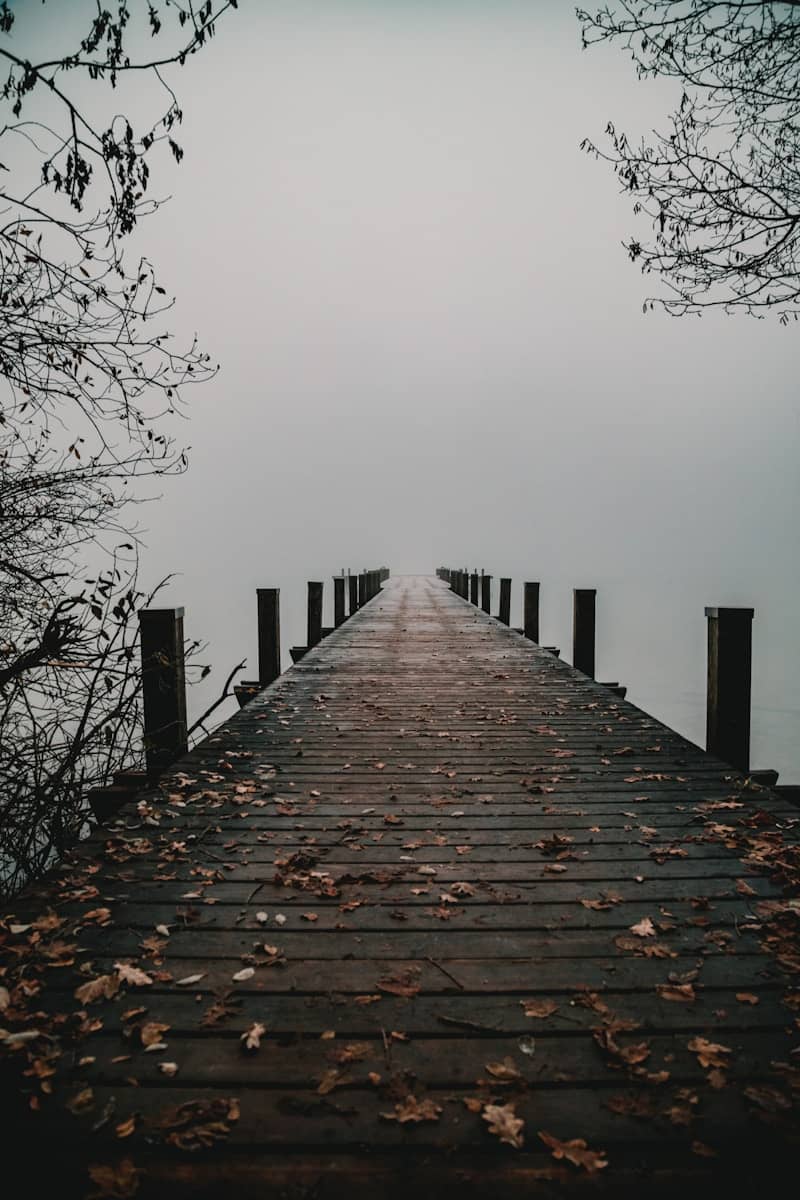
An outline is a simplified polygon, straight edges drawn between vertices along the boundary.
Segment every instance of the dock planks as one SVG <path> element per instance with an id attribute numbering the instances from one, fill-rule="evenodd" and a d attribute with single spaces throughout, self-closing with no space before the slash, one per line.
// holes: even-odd
<path id="1" fill-rule="evenodd" d="M 785 1169 L 798 1155 L 798 812 L 428 577 L 400 577 L 356 614 L 85 843 L 43 883 L 17 899 L 1 927 L 8 999 L 3 1026 L 6 1168 L 65 1196 L 214 1196 L 229 1193 L 302 1197 L 442 1196 L 455 1185 L 467 1196 L 657 1193 L 719 1187 L 742 1194 Z"/>

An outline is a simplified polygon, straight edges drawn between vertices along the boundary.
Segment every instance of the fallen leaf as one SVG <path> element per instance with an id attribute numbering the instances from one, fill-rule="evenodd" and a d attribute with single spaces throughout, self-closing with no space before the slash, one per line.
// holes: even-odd
<path id="1" fill-rule="evenodd" d="M 511 1058 L 508 1056 L 501 1061 L 487 1062 L 485 1066 L 486 1071 L 494 1078 L 502 1082 L 510 1082 L 519 1080 L 521 1077 L 518 1069 Z"/>
<path id="2" fill-rule="evenodd" d="M 490 1133 L 498 1137 L 501 1142 L 508 1144 L 515 1148 L 522 1148 L 524 1144 L 522 1133 L 524 1126 L 524 1120 L 516 1116 L 514 1104 L 498 1105 L 489 1103 L 484 1106 L 481 1118 L 487 1122 Z"/>
<path id="3" fill-rule="evenodd" d="M 119 991 L 120 981 L 117 975 L 103 975 L 87 982 L 75 989 L 74 996 L 81 1004 L 90 1004 L 102 998 L 110 999 Z"/>
<path id="4" fill-rule="evenodd" d="M 255 969 L 252 967 L 246 967 L 232 975 L 232 981 L 237 983 L 244 982 L 252 978 L 255 973 Z"/>
<path id="5" fill-rule="evenodd" d="M 190 986 L 196 984 L 204 978 L 206 973 L 200 973 L 187 976 L 181 979 L 176 981 L 176 986 Z"/>
<path id="6" fill-rule="evenodd" d="M 266 1027 L 258 1022 L 254 1022 L 249 1029 L 242 1034 L 240 1040 L 243 1049 L 247 1052 L 254 1052 L 260 1048 L 260 1039 L 266 1032 Z"/>
<path id="7" fill-rule="evenodd" d="M 660 984 L 656 986 L 656 990 L 660 998 L 667 1001 L 684 1002 L 690 1002 L 696 1000 L 696 995 L 691 983 L 679 984 L 670 984 Z"/>
<path id="8" fill-rule="evenodd" d="M 721 1044 L 715 1043 L 697 1035 L 688 1044 L 688 1049 L 697 1055 L 700 1066 L 705 1068 L 710 1067 L 717 1067 L 726 1068 L 729 1064 L 728 1056 L 731 1052 L 730 1048 Z"/>
<path id="9" fill-rule="evenodd" d="M 655 936 L 656 931 L 652 921 L 649 917 L 645 917 L 637 923 L 629 927 L 631 932 L 640 937 L 646 937 Z"/>
<path id="10" fill-rule="evenodd" d="M 177 1063 L 173 1062 L 161 1062 L 158 1066 L 159 1071 L 168 1077 L 174 1077 L 177 1073 L 179 1069 Z"/>
<path id="11" fill-rule="evenodd" d="M 576 1166 L 584 1168 L 590 1174 L 605 1168 L 608 1164 L 604 1151 L 592 1151 L 587 1148 L 587 1143 L 582 1139 L 575 1139 L 568 1141 L 562 1141 L 545 1131 L 539 1130 L 538 1137 L 550 1148 L 554 1158 L 558 1160 L 565 1159 Z"/>
<path id="12" fill-rule="evenodd" d="M 150 975 L 133 965 L 124 963 L 115 963 L 114 966 L 121 981 L 131 986 L 147 986 L 151 985 L 153 981 Z"/>
<path id="13" fill-rule="evenodd" d="M 86 1111 L 94 1106 L 94 1095 L 92 1087 L 85 1087 L 66 1101 L 65 1107 L 74 1114 L 78 1114 Z"/>
<path id="14" fill-rule="evenodd" d="M 100 1190 L 89 1194 L 88 1200 L 129 1200 L 134 1197 L 139 1187 L 141 1171 L 127 1158 L 116 1164 L 102 1164 L 94 1163 L 89 1165 L 88 1172 L 90 1178 Z"/>
<path id="15" fill-rule="evenodd" d="M 548 1017 L 558 1010 L 558 1003 L 550 999 L 533 999 L 529 1000 L 520 1001 L 526 1017 L 543 1019 Z"/>
<path id="16" fill-rule="evenodd" d="M 419 1100 L 413 1094 L 409 1094 L 404 1100 L 396 1104 L 393 1113 L 379 1113 L 382 1118 L 388 1120 L 396 1120 L 402 1124 L 410 1122 L 438 1121 L 442 1111 L 441 1107 L 429 1098 Z"/>
<path id="17" fill-rule="evenodd" d="M 170 1029 L 170 1025 L 158 1022 L 148 1022 L 141 1027 L 140 1034 L 141 1041 L 143 1046 L 148 1047 L 161 1041 L 161 1035 L 165 1032 Z"/>

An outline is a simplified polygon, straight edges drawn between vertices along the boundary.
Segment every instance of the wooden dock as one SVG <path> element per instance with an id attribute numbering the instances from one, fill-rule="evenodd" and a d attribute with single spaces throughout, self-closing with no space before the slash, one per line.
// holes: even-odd
<path id="1" fill-rule="evenodd" d="M 800 1148 L 798 811 L 430 578 L 400 576 L 355 614 L 86 842 L 43 883 L 19 897 L 0 929 L 5 974 L 0 975 L 6 1179 L 18 1170 L 32 1196 L 369 1198 L 530 1197 L 582 1194 L 747 1194 L 795 1165 Z"/>

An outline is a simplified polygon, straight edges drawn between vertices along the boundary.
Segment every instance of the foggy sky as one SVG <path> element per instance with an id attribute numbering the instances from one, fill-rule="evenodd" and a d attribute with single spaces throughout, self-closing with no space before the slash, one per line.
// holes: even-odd
<path id="1" fill-rule="evenodd" d="M 620 241 L 639 229 L 610 169 L 577 150 L 584 135 L 600 141 L 609 118 L 632 134 L 664 123 L 674 88 L 638 81 L 623 51 L 605 48 L 583 53 L 572 7 L 559 1 L 242 0 L 211 46 L 174 77 L 184 114 L 184 162 L 156 170 L 155 190 L 173 192 L 172 202 L 142 228 L 140 242 L 178 302 L 172 328 L 198 335 L 222 368 L 216 380 L 191 392 L 191 418 L 176 434 L 192 446 L 191 470 L 145 511 L 148 581 L 179 572 L 163 601 L 186 604 L 188 629 L 209 639 L 217 675 L 246 654 L 255 670 L 255 587 L 282 586 L 285 641 L 304 641 L 304 581 L 387 562 L 395 572 L 430 573 L 440 564 L 477 566 L 513 578 L 516 611 L 523 578 L 542 581 L 542 638 L 569 651 L 572 586 L 598 587 L 598 676 L 627 682 L 633 701 L 702 741 L 706 604 L 754 605 L 754 766 L 776 766 L 800 782 L 797 609 L 797 331 L 739 316 L 676 320 L 641 307 L 659 285 L 628 263 Z"/>

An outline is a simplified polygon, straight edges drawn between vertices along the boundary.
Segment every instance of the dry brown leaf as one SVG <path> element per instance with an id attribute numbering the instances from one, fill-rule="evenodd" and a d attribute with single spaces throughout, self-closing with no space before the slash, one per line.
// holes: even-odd
<path id="1" fill-rule="evenodd" d="M 637 923 L 629 927 L 630 931 L 639 937 L 648 937 L 655 936 L 656 931 L 652 921 L 649 917 L 644 917 Z"/>
<path id="2" fill-rule="evenodd" d="M 93 1003 L 102 998 L 109 999 L 113 997 L 119 989 L 120 983 L 119 977 L 115 975 L 103 975 L 87 982 L 75 989 L 74 996 L 82 1004 L 88 1004 Z"/>
<path id="3" fill-rule="evenodd" d="M 688 1049 L 697 1055 L 700 1066 L 705 1068 L 712 1067 L 726 1068 L 729 1064 L 728 1057 L 731 1053 L 731 1049 L 724 1045 L 712 1042 L 700 1036 L 696 1036 L 688 1044 Z"/>
<path id="4" fill-rule="evenodd" d="M 548 1017 L 558 1010 L 558 1003 L 549 999 L 533 999 L 529 1000 L 520 1001 L 526 1017 L 543 1019 Z"/>
<path id="5" fill-rule="evenodd" d="M 328 1057 L 332 1059 L 341 1065 L 349 1063 L 362 1061 L 371 1055 L 373 1049 L 370 1043 L 361 1042 L 359 1043 L 348 1043 L 340 1049 L 332 1050 L 328 1053 Z"/>
<path id="6" fill-rule="evenodd" d="M 349 1082 L 348 1077 L 338 1068 L 330 1068 L 324 1072 L 316 1089 L 318 1094 L 322 1095 L 326 1095 L 336 1087 Z"/>
<path id="7" fill-rule="evenodd" d="M 485 1066 L 486 1071 L 494 1078 L 502 1082 L 510 1082 L 519 1080 L 521 1078 L 519 1070 L 514 1063 L 512 1058 L 508 1056 L 501 1061 L 487 1062 Z"/>
<path id="8" fill-rule="evenodd" d="M 651 1049 L 647 1042 L 642 1042 L 627 1046 L 619 1047 L 617 1051 L 620 1058 L 630 1065 L 635 1065 L 644 1061 L 651 1055 Z"/>
<path id="9" fill-rule="evenodd" d="M 667 1001 L 684 1002 L 692 1002 L 697 998 L 693 987 L 691 983 L 679 984 L 668 983 L 656 985 L 656 990 L 660 998 Z"/>
<path id="10" fill-rule="evenodd" d="M 86 1087 L 79 1091 L 66 1101 L 65 1107 L 74 1114 L 78 1114 L 84 1112 L 93 1107 L 94 1103 L 94 1095 L 92 1087 Z"/>
<path id="11" fill-rule="evenodd" d="M 736 992 L 736 1000 L 741 1003 L 752 1005 L 757 1005 L 760 1001 L 758 996 L 752 993 L 746 992 Z"/>
<path id="12" fill-rule="evenodd" d="M 608 1163 L 604 1151 L 593 1151 L 588 1149 L 587 1144 L 584 1139 L 575 1139 L 568 1141 L 562 1141 L 545 1131 L 540 1130 L 537 1135 L 550 1149 L 553 1155 L 557 1160 L 564 1159 L 585 1170 L 591 1174 L 606 1167 Z"/>
<path id="13" fill-rule="evenodd" d="M 87 1200 L 132 1200 L 139 1188 L 141 1172 L 130 1159 L 126 1158 L 115 1164 L 89 1164 L 88 1171 L 89 1177 L 99 1190 L 89 1194 Z"/>
<path id="14" fill-rule="evenodd" d="M 498 1137 L 500 1141 L 510 1145 L 515 1148 L 522 1148 L 524 1144 L 522 1132 L 524 1128 L 524 1120 L 516 1116 L 514 1104 L 501 1105 L 485 1104 L 481 1118 L 488 1123 L 489 1132 Z"/>
<path id="15" fill-rule="evenodd" d="M 152 1021 L 154 1022 L 148 1022 L 141 1027 L 140 1034 L 141 1041 L 143 1046 L 148 1047 L 158 1043 L 162 1040 L 161 1035 L 172 1027 L 168 1024 Z"/>
<path id="16" fill-rule="evenodd" d="M 114 967 L 121 981 L 131 986 L 147 986 L 151 985 L 153 981 L 150 975 L 139 968 L 131 964 L 123 963 L 114 963 Z"/>
<path id="17" fill-rule="evenodd" d="M 123 1139 L 129 1137 L 135 1132 L 137 1121 L 136 1113 L 132 1115 L 120 1122 L 115 1127 L 115 1134 L 119 1139 Z"/>
<path id="18" fill-rule="evenodd" d="M 379 1113 L 382 1118 L 388 1120 L 395 1120 L 402 1124 L 410 1122 L 438 1121 L 442 1111 L 441 1106 L 437 1105 L 432 1099 L 426 1098 L 419 1100 L 413 1094 L 409 1094 L 404 1100 L 396 1104 L 393 1113 Z"/>

